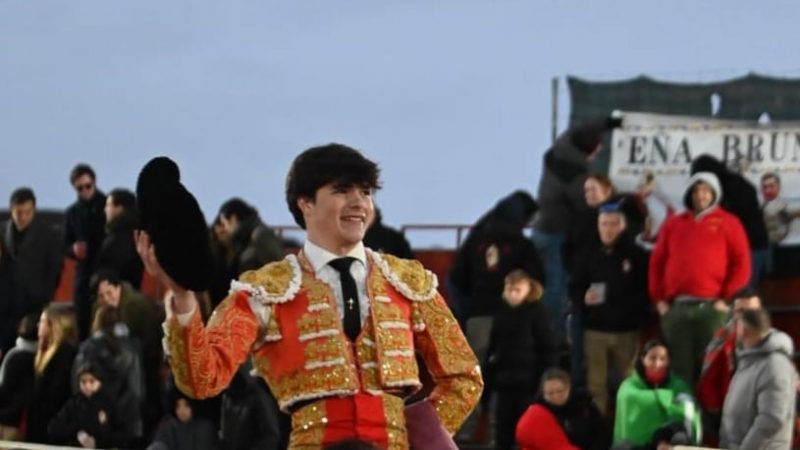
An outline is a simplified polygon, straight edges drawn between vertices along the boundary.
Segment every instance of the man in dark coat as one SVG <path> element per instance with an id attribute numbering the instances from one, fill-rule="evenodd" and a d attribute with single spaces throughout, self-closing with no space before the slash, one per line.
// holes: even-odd
<path id="1" fill-rule="evenodd" d="M 73 285 L 73 299 L 80 341 L 86 339 L 90 333 L 91 311 L 91 297 L 89 287 L 89 282 L 105 233 L 105 218 L 104 209 L 106 200 L 105 195 L 96 187 L 96 176 L 94 170 L 86 164 L 79 164 L 71 171 L 70 181 L 78 196 L 77 200 L 67 208 L 65 215 L 64 238 L 67 255 L 77 261 Z"/>
<path id="2" fill-rule="evenodd" d="M 224 448 L 230 450 L 275 450 L 286 447 L 280 445 L 281 439 L 279 422 L 280 412 L 276 401 L 261 378 L 252 376 L 250 372 L 252 365 L 246 362 L 238 369 L 226 391 L 222 395 L 221 410 L 220 438 Z"/>
<path id="3" fill-rule="evenodd" d="M 396 230 L 383 224 L 381 210 L 376 207 L 375 212 L 375 219 L 365 235 L 364 240 L 365 246 L 377 251 L 408 259 L 414 259 L 415 256 L 408 241 L 402 232 Z"/>
<path id="4" fill-rule="evenodd" d="M 275 234 L 260 218 L 256 209 L 239 198 L 232 198 L 222 205 L 219 212 L 219 219 L 222 226 L 229 235 L 231 245 L 234 255 L 231 269 L 231 273 L 237 275 L 247 270 L 257 269 L 270 262 L 282 259 L 284 254 L 281 242 Z"/>
<path id="5" fill-rule="evenodd" d="M 574 310 L 581 311 L 585 327 L 584 346 L 587 364 L 587 379 L 588 387 L 600 410 L 605 413 L 608 403 L 607 375 L 609 363 L 613 362 L 622 378 L 626 378 L 633 370 L 633 362 L 638 351 L 639 331 L 647 322 L 650 312 L 650 305 L 647 288 L 648 272 L 648 254 L 636 245 L 633 238 L 626 230 L 626 219 L 617 200 L 600 206 L 597 224 L 600 239 L 588 248 L 576 262 L 570 283 L 570 295 Z"/>
<path id="6" fill-rule="evenodd" d="M 4 242 L 0 239 L 0 360 L 2 360 L 8 350 L 13 347 L 16 337 L 16 328 L 21 317 L 23 308 L 22 293 L 19 279 L 20 277 L 15 263 L 6 250 Z"/>
<path id="7" fill-rule="evenodd" d="M 122 280 L 126 281 L 138 290 L 141 286 L 143 267 L 141 260 L 137 254 L 133 234 L 138 224 L 137 217 L 135 194 L 126 189 L 116 188 L 107 195 L 104 211 L 106 219 L 106 234 L 101 246 L 96 262 L 97 270 L 106 269 L 112 270 L 118 274 Z"/>
<path id="8" fill-rule="evenodd" d="M 63 265 L 63 255 L 60 248 L 58 232 L 36 219 L 36 197 L 30 188 L 22 187 L 12 193 L 10 200 L 11 219 L 0 225 L 0 231 L 6 249 L 17 268 L 24 302 L 19 317 L 25 314 L 39 311 L 53 299 Z"/>

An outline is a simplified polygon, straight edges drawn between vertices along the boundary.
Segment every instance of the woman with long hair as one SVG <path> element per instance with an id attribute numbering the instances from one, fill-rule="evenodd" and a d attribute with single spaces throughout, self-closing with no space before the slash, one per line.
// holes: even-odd
<path id="1" fill-rule="evenodd" d="M 34 388 L 28 416 L 26 441 L 51 444 L 47 431 L 48 424 L 71 395 L 70 382 L 70 374 L 76 351 L 77 337 L 74 314 L 67 304 L 51 303 L 41 314 L 38 325 L 38 343 L 34 361 Z"/>

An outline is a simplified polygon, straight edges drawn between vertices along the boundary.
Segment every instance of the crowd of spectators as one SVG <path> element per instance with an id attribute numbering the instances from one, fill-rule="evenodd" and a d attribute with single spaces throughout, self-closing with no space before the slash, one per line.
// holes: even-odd
<path id="1" fill-rule="evenodd" d="M 772 235 L 759 210 L 757 190 L 743 177 L 707 155 L 695 160 L 685 192 L 683 211 L 672 212 L 660 229 L 654 245 L 642 245 L 641 235 L 647 233 L 646 191 L 619 193 L 607 176 L 590 173 L 590 163 L 602 149 L 603 135 L 621 123 L 606 118 L 569 128 L 544 155 L 544 172 L 536 198 L 521 189 L 508 195 L 477 220 L 457 254 L 446 280 L 450 304 L 482 366 L 486 387 L 480 406 L 480 418 L 494 422 L 493 433 L 476 432 L 471 439 L 501 449 L 662 449 L 674 444 L 722 445 L 726 448 L 789 448 L 793 437 L 797 378 L 791 337 L 773 328 L 756 288 L 764 272 Z M 93 448 L 210 449 L 285 449 L 289 425 L 264 381 L 242 365 L 229 388 L 216 398 L 200 402 L 184 396 L 173 383 L 162 349 L 163 298 L 149 298 L 142 293 L 143 269 L 133 237 L 138 224 L 136 195 L 123 187 L 102 193 L 93 168 L 79 163 L 68 177 L 78 198 L 66 209 L 63 228 L 52 228 L 38 220 L 34 191 L 25 187 L 13 191 L 9 203 L 11 217 L 0 229 L 0 439 Z M 232 278 L 282 257 L 288 249 L 251 204 L 235 196 L 221 205 L 209 230 L 214 270 L 201 308 L 204 318 L 227 294 Z M 403 257 L 414 257 L 404 235 L 384 225 L 379 213 L 364 243 L 371 248 Z M 72 302 L 52 302 L 66 256 L 75 260 Z M 367 443 L 354 443 L 352 448 L 369 448 Z"/>
<path id="2" fill-rule="evenodd" d="M 171 381 L 170 369 L 165 360 L 162 347 L 163 298 L 150 298 L 141 291 L 144 273 L 133 235 L 138 226 L 137 195 L 125 188 L 114 188 L 106 195 L 98 187 L 96 172 L 87 164 L 78 164 L 68 178 L 78 198 L 65 210 L 63 226 L 55 228 L 37 217 L 35 191 L 26 187 L 16 189 L 9 198 L 10 219 L 0 227 L 0 439 L 91 448 L 177 448 L 284 449 L 288 425 L 264 381 L 255 378 L 243 367 L 230 388 L 213 400 L 197 401 L 183 397 Z M 260 219 L 257 210 L 238 197 L 224 202 L 210 231 L 217 263 L 213 277 L 223 283 L 207 294 L 206 312 L 226 295 L 230 281 L 241 272 L 284 257 L 283 242 Z M 53 301 L 66 258 L 75 260 L 71 301 Z"/>

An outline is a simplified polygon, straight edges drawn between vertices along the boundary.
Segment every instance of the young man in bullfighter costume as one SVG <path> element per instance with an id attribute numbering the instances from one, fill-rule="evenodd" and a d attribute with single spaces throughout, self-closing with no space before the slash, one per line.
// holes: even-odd
<path id="1" fill-rule="evenodd" d="M 388 449 L 443 449 L 452 447 L 431 437 L 438 428 L 446 441 L 460 426 L 480 397 L 483 385 L 477 361 L 437 287 L 437 278 L 417 261 L 401 259 L 366 249 L 361 241 L 374 216 L 373 192 L 380 187 L 378 166 L 353 149 L 336 143 L 306 150 L 294 160 L 286 180 L 287 204 L 297 223 L 307 231 L 307 240 L 298 254 L 244 273 L 233 283 L 230 295 L 218 306 L 206 326 L 202 321 L 195 292 L 206 288 L 204 262 L 208 256 L 201 243 L 205 224 L 196 202 L 180 183 L 177 166 L 166 158 L 157 158 L 144 167 L 137 184 L 143 221 L 136 243 L 147 269 L 175 292 L 168 302 L 164 343 L 177 384 L 185 393 L 199 398 L 213 396 L 226 388 L 241 362 L 251 355 L 257 372 L 267 381 L 281 408 L 292 415 L 291 449 L 317 449 L 343 439 L 358 438 Z M 415 353 L 421 356 L 436 385 L 424 401 L 407 406 L 403 400 L 421 388 Z"/>

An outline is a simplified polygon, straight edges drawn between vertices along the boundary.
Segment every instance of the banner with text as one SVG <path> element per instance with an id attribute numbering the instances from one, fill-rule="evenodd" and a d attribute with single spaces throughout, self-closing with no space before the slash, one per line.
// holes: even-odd
<path id="1" fill-rule="evenodd" d="M 648 193 L 646 200 L 653 222 L 654 231 L 659 227 L 669 208 L 679 211 L 683 209 L 683 196 L 690 174 L 691 161 L 702 154 L 708 154 L 724 162 L 732 170 L 742 173 L 757 188 L 771 242 L 782 245 L 800 244 L 800 211 L 800 122 L 762 123 L 642 113 L 623 112 L 623 125 L 612 133 L 609 176 L 620 191 L 636 191 Z"/>

